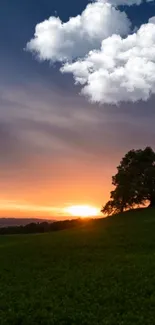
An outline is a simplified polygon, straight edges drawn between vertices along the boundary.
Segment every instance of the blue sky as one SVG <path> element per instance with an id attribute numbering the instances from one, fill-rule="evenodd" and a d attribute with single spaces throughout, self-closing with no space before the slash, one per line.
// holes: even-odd
<path id="1" fill-rule="evenodd" d="M 121 158 L 129 149 L 143 147 L 147 145 L 155 147 L 155 135 L 154 124 L 155 112 L 153 95 L 146 101 L 122 101 L 114 105 L 110 103 L 91 103 L 86 97 L 79 94 L 81 86 L 74 86 L 73 75 L 59 73 L 60 63 L 56 62 L 52 63 L 47 61 L 38 62 L 32 53 L 25 50 L 27 44 L 34 36 L 35 26 L 51 16 L 59 16 L 64 23 L 72 16 L 77 16 L 87 7 L 88 1 L 37 0 L 17 1 L 2 0 L 0 15 L 0 37 L 1 41 L 0 62 L 0 144 L 1 158 L 0 162 L 1 196 L 0 202 L 4 210 L 4 204 L 14 206 L 19 205 L 51 207 L 51 213 L 61 214 L 61 208 L 71 204 L 90 204 L 100 207 L 108 198 L 111 187 L 111 178 Z M 155 3 L 153 1 L 139 6 L 122 7 L 118 9 L 126 12 L 134 27 L 139 28 L 142 24 L 147 23 L 149 18 L 155 15 Z"/>

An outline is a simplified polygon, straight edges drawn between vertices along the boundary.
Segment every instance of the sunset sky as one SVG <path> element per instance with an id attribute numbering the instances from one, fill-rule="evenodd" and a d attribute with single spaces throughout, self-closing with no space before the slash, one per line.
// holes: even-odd
<path id="1" fill-rule="evenodd" d="M 82 0 L 25 0 L 1 0 L 0 21 L 0 37 L 1 41 L 0 64 L 0 216 L 25 217 L 37 216 L 63 218 L 66 214 L 67 208 L 74 205 L 90 205 L 100 210 L 101 206 L 108 200 L 111 187 L 111 177 L 115 172 L 121 158 L 129 149 L 143 148 L 148 145 L 155 149 L 155 20 L 155 1 L 117 0 L 100 0 L 93 2 Z M 134 5 L 117 7 L 117 5 L 126 3 Z M 135 36 L 131 40 L 127 37 L 135 31 Z M 72 22 L 69 17 L 76 17 Z"/>

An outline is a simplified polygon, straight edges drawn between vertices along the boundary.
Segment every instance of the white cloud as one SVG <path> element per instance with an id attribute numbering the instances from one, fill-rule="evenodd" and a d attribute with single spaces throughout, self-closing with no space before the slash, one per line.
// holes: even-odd
<path id="1" fill-rule="evenodd" d="M 131 23 L 125 12 L 120 11 L 116 6 L 123 5 L 139 5 L 143 2 L 150 2 L 155 0 L 96 0 L 88 5 L 81 15 L 70 18 L 65 24 L 57 17 L 52 16 L 49 19 L 37 24 L 34 37 L 27 45 L 27 49 L 35 53 L 40 60 L 48 60 L 51 62 L 61 62 L 64 66 L 59 70 L 63 73 L 72 73 L 76 84 L 80 84 L 82 88 L 81 92 L 92 102 L 116 104 L 122 101 L 130 101 L 147 100 L 153 94 L 155 94 L 155 17 L 150 18 L 148 24 L 143 25 L 133 34 L 127 35 L 132 32 L 130 31 Z"/>
<path id="2" fill-rule="evenodd" d="M 100 48 L 102 40 L 116 33 L 122 36 L 127 35 L 130 30 L 130 22 L 125 12 L 121 12 L 109 3 L 108 3 L 101 0 L 87 5 L 86 9 L 82 13 L 82 14 L 72 18 L 70 18 L 68 22 L 64 23 L 58 18 L 54 17 L 50 17 L 49 19 L 37 24 L 34 37 L 27 45 L 27 49 L 36 53 L 39 59 L 44 60 L 50 60 L 51 62 L 72 60 L 76 58 L 84 56 L 91 50 Z"/>
<path id="3" fill-rule="evenodd" d="M 151 2 L 155 0 L 98 0 L 98 2 L 107 3 L 109 3 L 116 6 L 124 5 L 129 6 L 135 5 L 139 5 L 144 2 Z"/>
<path id="4" fill-rule="evenodd" d="M 66 63 L 60 71 L 65 72 L 73 73 L 76 83 L 80 83 L 83 87 L 81 92 L 93 102 L 106 103 L 113 103 L 117 104 L 121 101 L 130 101 L 147 100 L 150 96 L 150 95 L 155 93 L 155 16 L 149 20 L 148 24 L 142 25 L 137 32 L 123 39 L 118 34 L 103 40 L 101 49 L 97 51 L 96 50 L 90 51 L 88 55 L 83 60 L 79 60 L 70 64 Z"/>
<path id="5" fill-rule="evenodd" d="M 149 20 L 149 23 L 151 23 L 155 24 L 155 15 L 153 18 L 152 16 Z"/>

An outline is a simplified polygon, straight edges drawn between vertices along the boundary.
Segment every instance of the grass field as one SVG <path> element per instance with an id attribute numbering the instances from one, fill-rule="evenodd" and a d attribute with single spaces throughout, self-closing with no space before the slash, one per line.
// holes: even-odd
<path id="1" fill-rule="evenodd" d="M 155 325 L 155 210 L 144 209 L 143 211 L 130 212 L 123 215 L 87 223 L 83 222 L 83 226 L 77 229 L 53 233 L 37 235 L 1 236 L 0 241 L 0 325 L 29 325 L 33 324 L 54 325 L 134 325 Z"/>

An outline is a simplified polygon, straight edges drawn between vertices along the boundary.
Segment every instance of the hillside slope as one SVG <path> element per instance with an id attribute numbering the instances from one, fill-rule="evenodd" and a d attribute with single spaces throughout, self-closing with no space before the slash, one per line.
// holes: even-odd
<path id="1" fill-rule="evenodd" d="M 89 222 L 83 221 L 81 228 L 54 233 L 35 235 L 4 236 L 0 237 L 0 324 L 27 325 L 35 324 L 54 325 L 146 325 L 155 324 L 154 316 L 155 304 L 155 209 L 144 209 L 125 213 L 122 215 Z"/>

